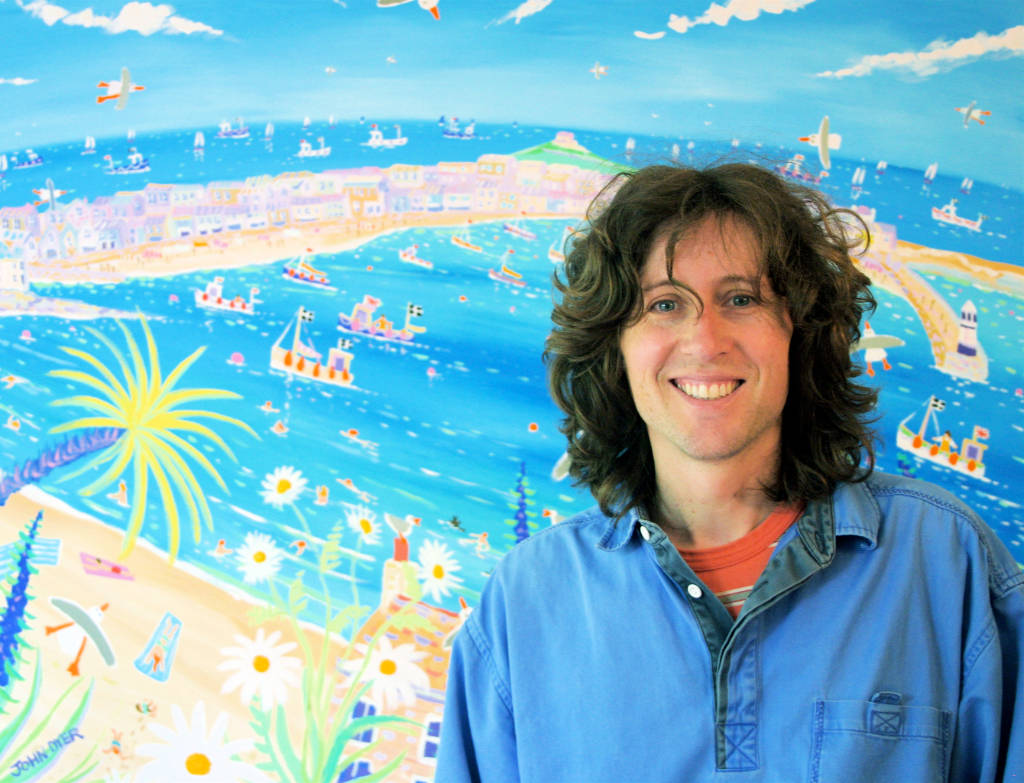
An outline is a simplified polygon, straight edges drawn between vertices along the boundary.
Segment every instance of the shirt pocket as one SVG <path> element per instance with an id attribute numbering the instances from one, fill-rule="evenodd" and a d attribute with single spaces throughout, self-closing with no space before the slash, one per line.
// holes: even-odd
<path id="1" fill-rule="evenodd" d="M 817 700 L 814 709 L 814 731 L 810 775 L 810 783 L 832 783 L 836 781 L 873 781 L 884 782 L 909 780 L 945 782 L 946 778 L 952 716 L 950 712 L 928 706 L 902 705 L 900 694 L 886 691 L 875 694 L 871 700 Z"/>

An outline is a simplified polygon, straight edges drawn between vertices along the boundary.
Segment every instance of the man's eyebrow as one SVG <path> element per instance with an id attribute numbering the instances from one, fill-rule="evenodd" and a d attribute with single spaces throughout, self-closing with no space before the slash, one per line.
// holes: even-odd
<path id="1" fill-rule="evenodd" d="M 722 277 L 716 281 L 716 288 L 737 283 L 745 283 L 756 289 L 759 285 L 762 279 L 761 275 L 742 275 L 736 274 Z M 689 290 L 689 287 L 684 284 L 674 282 L 666 277 L 642 287 L 641 292 L 646 293 L 661 287 L 666 286 L 680 287 Z"/>

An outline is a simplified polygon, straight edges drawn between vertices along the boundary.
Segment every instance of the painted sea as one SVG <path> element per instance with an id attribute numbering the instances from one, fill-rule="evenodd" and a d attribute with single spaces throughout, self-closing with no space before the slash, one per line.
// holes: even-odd
<path id="1" fill-rule="evenodd" d="M 241 398 L 212 404 L 213 409 L 248 423 L 259 439 L 233 427 L 214 425 L 237 459 L 195 441 L 225 479 L 227 492 L 200 469 L 195 470 L 215 517 L 215 532 L 204 530 L 197 544 L 185 524 L 179 558 L 230 584 L 241 585 L 241 574 L 231 558 L 216 555 L 217 540 L 236 547 L 250 531 L 266 533 L 290 553 L 284 579 L 306 567 L 293 543 L 309 535 L 320 539 L 355 509 L 421 518 L 410 538 L 412 554 L 428 539 L 443 541 L 458 557 L 464 584 L 441 604 L 456 610 L 459 594 L 472 604 L 494 562 L 514 544 L 515 487 L 525 475 L 527 506 L 538 529 L 590 505 L 589 496 L 551 475 L 563 449 L 558 413 L 548 398 L 541 352 L 550 323 L 552 262 L 548 255 L 572 220 L 522 221 L 536 239 L 510 234 L 498 223 L 473 224 L 472 240 L 483 252 L 470 252 L 450 242 L 461 226 L 399 230 L 344 252 L 309 258 L 331 281 L 332 291 L 283 279 L 283 262 L 133 280 L 119 284 L 32 285 L 35 293 L 145 314 L 153 332 L 165 373 L 201 345 L 206 350 L 189 372 L 187 386 L 228 389 Z M 888 350 L 889 371 L 877 365 L 871 382 L 882 388 L 880 469 L 911 474 L 950 488 L 977 510 L 1024 563 L 1024 325 L 1024 292 L 998 291 L 935 269 L 923 275 L 956 313 L 968 299 L 978 310 L 979 338 L 990 360 L 986 384 L 955 378 L 936 369 L 922 324 L 907 301 L 880 290 L 874 332 L 898 336 L 906 345 Z M 311 170 L 473 159 L 485 153 L 510 153 L 550 140 L 558 129 L 477 124 L 477 139 L 443 139 L 437 123 L 398 121 L 379 124 L 390 136 L 398 123 L 409 144 L 390 150 L 365 147 L 370 123 L 278 124 L 271 144 L 256 127 L 248 140 L 219 139 L 211 126 L 201 158 L 194 151 L 195 130 L 97 140 L 97 155 L 82 155 L 82 140 L 36 150 L 46 162 L 33 170 L 8 170 L 0 185 L 0 205 L 25 204 L 48 178 L 68 193 L 61 201 L 141 188 L 148 182 L 204 183 L 312 168 L 296 155 L 301 138 L 316 144 L 321 135 L 334 151 Z M 942 172 L 927 186 L 922 173 L 892 164 L 877 176 L 874 161 L 839 161 L 821 188 L 838 204 L 862 203 L 877 210 L 877 221 L 894 225 L 901 240 L 1017 265 L 1024 263 L 1020 216 L 1024 210 L 1024 193 L 981 181 L 962 194 L 963 172 Z M 59 438 L 48 431 L 79 412 L 47 403 L 82 391 L 46 372 L 80 366 L 61 350 L 62 345 L 115 361 L 89 327 L 124 345 L 115 322 L 12 316 L 0 319 L 0 375 L 29 379 L 2 392 L 0 410 L 22 422 L 19 431 L 0 427 L 0 465 L 9 470 Z M 932 436 L 948 430 L 958 442 L 977 426 L 988 430 L 985 477 L 965 476 L 897 450 L 896 429 L 905 418 L 916 431 L 932 394 L 947 402 Z M 677 144 L 679 158 L 705 162 L 725 156 L 774 164 L 799 150 L 763 150 L 754 141 L 715 144 L 636 136 L 632 158 L 625 158 L 626 135 L 576 131 L 576 140 L 598 155 L 633 165 L 670 159 Z M 303 341 L 325 355 L 341 338 L 351 339 L 353 387 L 333 387 L 287 376 L 269 367 L 270 348 L 280 339 L 290 345 L 300 307 L 314 315 L 302 325 Z M 410 303 L 423 311 L 414 322 L 425 330 L 409 344 L 386 342 L 341 332 L 337 322 L 368 295 L 380 301 L 376 312 L 401 326 Z M 392 553 L 389 532 L 367 546 L 346 528 L 354 569 L 337 575 L 331 592 L 358 589 L 361 602 L 373 601 L 382 561 Z M 129 513 L 104 491 L 87 498 L 79 494 L 92 477 L 62 478 L 59 472 L 41 482 L 43 490 L 114 526 L 125 527 Z M 261 499 L 262 481 L 282 465 L 299 470 L 309 485 L 294 507 L 276 508 Z M 228 297 L 259 289 L 255 315 L 232 315 L 197 307 L 194 295 L 218 276 Z M 936 223 L 929 211 L 955 197 L 962 216 L 985 215 L 980 233 Z M 106 175 L 103 155 L 125 160 L 132 145 L 150 160 L 151 172 L 129 176 Z M 142 537 L 163 550 L 168 545 L 158 493 L 151 492 Z M 504 260 L 522 277 L 522 287 L 491 279 Z M 398 252 L 413 245 L 433 269 L 401 261 Z M 851 176 L 860 165 L 868 171 L 861 192 L 851 190 Z M 316 486 L 329 488 L 326 504 L 316 503 Z M 137 322 L 127 322 L 136 339 L 143 337 Z"/>

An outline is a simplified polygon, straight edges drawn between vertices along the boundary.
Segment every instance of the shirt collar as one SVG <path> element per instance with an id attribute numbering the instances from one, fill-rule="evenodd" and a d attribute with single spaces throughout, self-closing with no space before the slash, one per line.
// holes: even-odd
<path id="1" fill-rule="evenodd" d="M 836 538 L 840 536 L 853 536 L 863 540 L 865 549 L 875 549 L 882 513 L 866 482 L 841 484 L 830 498 L 810 502 L 797 522 L 797 533 L 816 559 L 823 563 L 831 560 L 834 553 Z M 632 508 L 619 518 L 611 517 L 606 518 L 604 531 L 598 542 L 598 549 L 613 551 L 621 548 L 630 541 L 641 521 L 637 508 Z"/>

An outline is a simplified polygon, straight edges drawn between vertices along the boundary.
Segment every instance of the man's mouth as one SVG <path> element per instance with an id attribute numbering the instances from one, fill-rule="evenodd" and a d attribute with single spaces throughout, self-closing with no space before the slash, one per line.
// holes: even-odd
<path id="1" fill-rule="evenodd" d="M 673 385 L 687 396 L 697 399 L 706 400 L 716 400 L 732 394 L 744 381 L 734 380 L 722 382 L 708 383 L 692 382 L 673 380 Z"/>

